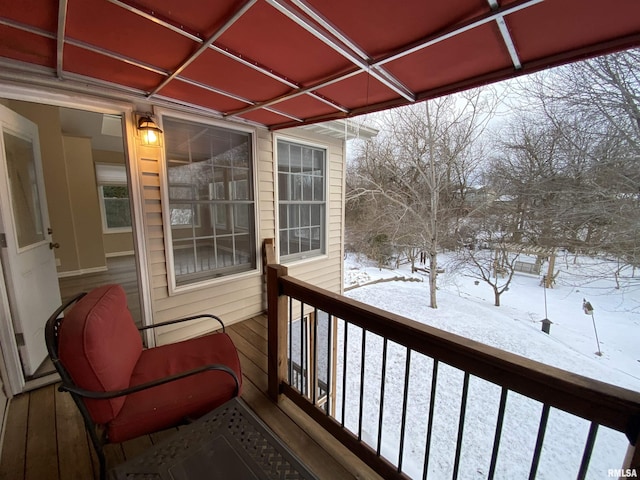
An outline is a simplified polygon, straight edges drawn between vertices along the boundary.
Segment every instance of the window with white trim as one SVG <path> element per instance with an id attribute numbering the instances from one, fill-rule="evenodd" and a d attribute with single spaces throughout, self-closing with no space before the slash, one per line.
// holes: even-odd
<path id="1" fill-rule="evenodd" d="M 256 261 L 255 205 L 253 187 L 252 133 L 244 131 L 231 129 L 168 117 L 163 117 L 163 124 L 166 159 L 166 176 L 168 199 L 168 219 L 166 227 L 170 232 L 170 237 L 175 283 L 178 287 L 255 269 Z"/>
<path id="2" fill-rule="evenodd" d="M 283 260 L 292 260 L 301 259 L 325 253 L 326 203 L 325 199 L 326 179 L 326 149 L 316 147 L 279 139 L 277 145 L 279 208 L 279 245 L 280 255 Z"/>
<path id="3" fill-rule="evenodd" d="M 132 230 L 130 201 L 126 175 L 126 169 L 124 165 L 116 164 L 96 164 L 95 166 L 103 228 L 103 233 L 112 233 L 129 232 Z"/>

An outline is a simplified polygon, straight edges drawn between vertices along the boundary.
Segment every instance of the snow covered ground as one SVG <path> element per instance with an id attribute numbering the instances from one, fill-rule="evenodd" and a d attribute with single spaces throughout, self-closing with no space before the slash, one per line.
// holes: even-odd
<path id="1" fill-rule="evenodd" d="M 365 259 L 350 254 L 345 262 L 345 287 L 367 284 L 378 280 L 399 277 L 424 279 L 423 283 L 398 281 L 376 283 L 347 290 L 346 296 L 441 329 L 560 368 L 640 392 L 640 280 L 631 278 L 631 270 L 622 272 L 618 289 L 612 272 L 617 265 L 604 259 L 577 258 L 559 258 L 555 266 L 560 272 L 554 289 L 543 290 L 538 276 L 518 274 L 501 298 L 502 306 L 494 307 L 491 287 L 449 270 L 446 255 L 440 259 L 446 273 L 439 275 L 438 310 L 428 308 L 428 279 L 423 274 L 411 274 L 408 264 L 397 270 L 378 269 Z M 494 384 L 472 377 L 469 386 L 459 478 L 468 479 L 487 478 L 501 390 Z M 495 478 L 515 479 L 527 478 L 543 406 L 510 391 Z M 464 373 L 439 363 L 429 473 L 429 479 L 450 478 L 453 468 Z M 551 408 L 537 479 L 575 478 L 589 428 L 588 422 Z M 413 353 L 409 378 L 408 418 L 414 419 L 405 426 L 403 470 L 415 478 L 422 477 L 433 366 L 433 360 Z M 388 368 L 385 378 L 381 453 L 397 465 L 401 433 L 401 411 L 406 355 L 405 349 L 391 343 L 388 348 Z M 363 438 L 374 448 L 378 446 L 383 339 L 369 333 L 366 338 L 364 397 L 362 429 Z M 358 432 L 362 332 L 350 326 L 346 362 L 345 425 L 354 432 Z M 587 478 L 598 479 L 607 478 L 609 469 L 620 468 L 627 445 L 625 435 L 600 427 Z M 586 315 L 581 308 L 584 297 L 592 304 L 602 356 L 595 355 L 598 349 L 591 315 Z M 542 332 L 540 320 L 545 318 L 545 292 L 548 317 L 552 322 L 549 336 Z M 342 376 L 338 375 L 337 413 L 342 411 Z M 343 361 L 341 324 L 338 336 L 338 373 Z"/>

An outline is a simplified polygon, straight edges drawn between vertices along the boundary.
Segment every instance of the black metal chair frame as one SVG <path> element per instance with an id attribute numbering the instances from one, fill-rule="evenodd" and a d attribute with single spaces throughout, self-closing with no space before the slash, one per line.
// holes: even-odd
<path id="1" fill-rule="evenodd" d="M 200 373 L 211 370 L 223 371 L 231 375 L 235 382 L 235 389 L 234 396 L 238 396 L 239 390 L 239 381 L 234 371 L 225 365 L 219 364 L 209 364 L 166 377 L 117 391 L 93 391 L 82 389 L 75 385 L 68 372 L 59 360 L 58 341 L 59 330 L 64 318 L 60 316 L 65 310 L 85 296 L 87 292 L 83 292 L 70 299 L 58 308 L 47 321 L 45 328 L 45 340 L 50 358 L 61 378 L 62 384 L 57 388 L 61 392 L 69 392 L 82 415 L 85 426 L 89 433 L 100 464 L 100 480 L 106 480 L 106 462 L 103 447 L 110 443 L 104 431 L 98 436 L 98 425 L 92 419 L 84 402 L 83 398 L 96 399 L 110 399 L 131 394 Z M 203 314 L 173 320 L 147 326 L 138 327 L 139 332 L 159 327 L 204 318 L 211 318 L 220 323 L 224 333 L 225 327 L 221 319 L 214 315 L 208 314 Z"/>

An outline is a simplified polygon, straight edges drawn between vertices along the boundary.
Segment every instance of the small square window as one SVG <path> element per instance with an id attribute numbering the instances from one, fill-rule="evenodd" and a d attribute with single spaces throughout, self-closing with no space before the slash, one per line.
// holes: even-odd
<path id="1" fill-rule="evenodd" d="M 100 185 L 99 189 L 101 204 L 101 208 L 103 223 L 103 231 L 106 233 L 114 233 L 131 231 L 132 226 L 129 193 L 127 185 Z"/>
<path id="2" fill-rule="evenodd" d="M 124 164 L 96 163 L 95 165 L 96 183 L 97 181 L 103 228 L 103 233 L 109 233 L 130 232 L 132 228 L 131 211 L 129 193 L 127 182 L 126 168 Z"/>

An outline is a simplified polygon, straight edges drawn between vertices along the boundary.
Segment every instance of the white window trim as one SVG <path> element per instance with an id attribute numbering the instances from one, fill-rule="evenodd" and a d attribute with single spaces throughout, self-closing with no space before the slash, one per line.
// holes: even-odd
<path id="1" fill-rule="evenodd" d="M 278 262 L 292 266 L 327 259 L 329 255 L 329 241 L 330 181 L 329 175 L 330 165 L 330 159 L 332 151 L 330 145 L 294 136 L 290 136 L 279 134 L 273 134 L 273 141 L 274 194 L 275 214 L 276 256 Z M 321 149 L 325 151 L 324 194 L 325 201 L 324 216 L 324 238 L 323 240 L 324 252 L 300 256 L 297 253 L 295 257 L 289 258 L 281 256 L 280 247 L 280 210 L 278 168 L 278 141 L 283 141 L 309 147 Z"/>
<path id="2" fill-rule="evenodd" d="M 258 276 L 262 275 L 262 262 L 260 258 L 261 247 L 260 242 L 260 203 L 258 185 L 258 154 L 257 150 L 258 138 L 258 129 L 250 126 L 211 119 L 163 108 L 157 108 L 155 112 L 161 128 L 164 117 L 169 117 L 181 120 L 190 121 L 251 134 L 252 173 L 253 181 L 252 187 L 254 203 L 254 231 L 256 259 L 256 267 L 252 270 L 222 276 L 180 286 L 176 285 L 173 250 L 173 237 L 171 232 L 168 183 L 166 150 L 164 145 L 161 150 L 159 165 L 159 176 L 160 182 L 162 219 L 164 231 L 165 257 L 165 262 L 167 274 L 168 292 L 170 296 L 178 295 L 186 292 L 203 289 L 222 283 Z"/>

